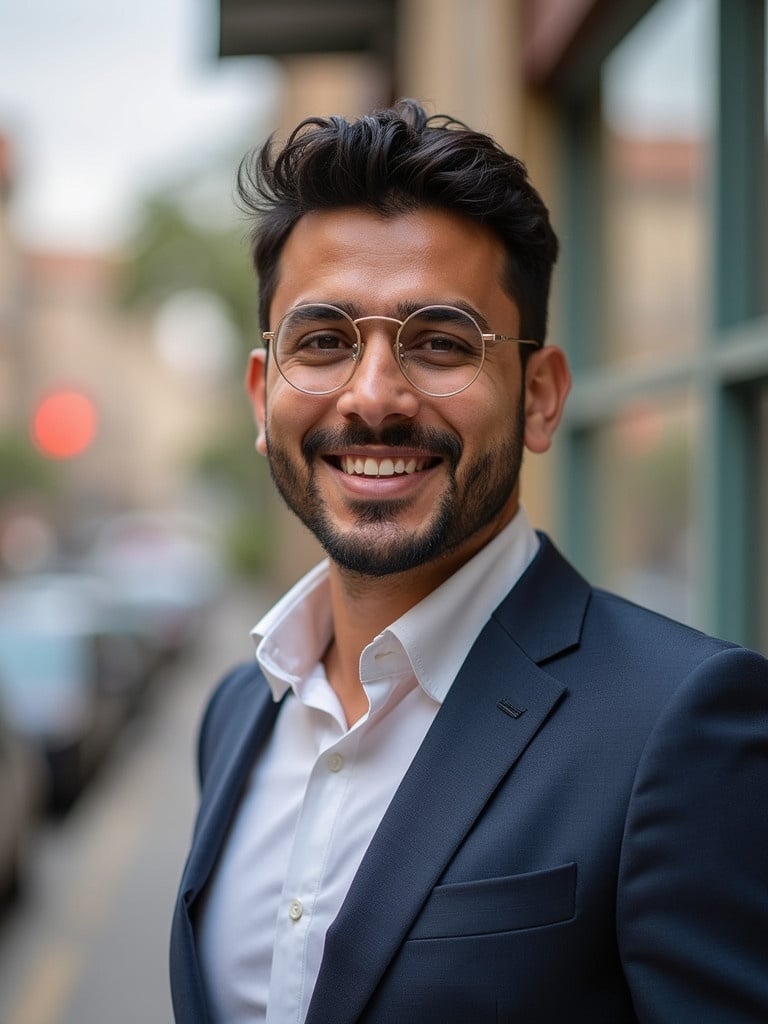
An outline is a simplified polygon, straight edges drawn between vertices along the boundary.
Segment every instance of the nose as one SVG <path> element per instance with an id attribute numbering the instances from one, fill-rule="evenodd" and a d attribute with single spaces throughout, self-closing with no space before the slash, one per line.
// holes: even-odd
<path id="1" fill-rule="evenodd" d="M 378 427 L 391 418 L 413 418 L 420 408 L 420 395 L 410 384 L 401 372 L 393 347 L 394 338 L 391 329 L 383 327 L 375 330 L 369 329 L 358 364 L 350 381 L 342 390 L 337 401 L 337 410 L 342 416 L 358 418 L 371 427 Z"/>

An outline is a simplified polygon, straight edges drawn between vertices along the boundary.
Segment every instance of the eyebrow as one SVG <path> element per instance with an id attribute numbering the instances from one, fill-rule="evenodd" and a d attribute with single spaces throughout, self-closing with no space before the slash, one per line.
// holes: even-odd
<path id="1" fill-rule="evenodd" d="M 430 306 L 447 306 L 456 308 L 466 313 L 476 321 L 481 330 L 486 333 L 490 330 L 488 322 L 484 315 L 469 303 L 463 300 L 449 300 L 443 298 L 435 300 L 405 299 L 397 303 L 393 314 L 373 314 L 363 309 L 356 302 L 336 301 L 328 300 L 325 304 L 331 305 L 343 311 L 353 320 L 364 317 L 376 315 L 391 316 L 403 321 L 409 316 L 415 312 Z M 307 307 L 315 308 L 315 303 L 307 303 Z"/>
<path id="2" fill-rule="evenodd" d="M 334 309 L 328 308 L 328 304 L 320 303 L 308 303 L 293 308 L 290 312 L 295 322 L 300 323 L 333 322 L 337 322 L 341 320 L 340 312 L 346 312 L 342 307 L 338 306 Z"/>

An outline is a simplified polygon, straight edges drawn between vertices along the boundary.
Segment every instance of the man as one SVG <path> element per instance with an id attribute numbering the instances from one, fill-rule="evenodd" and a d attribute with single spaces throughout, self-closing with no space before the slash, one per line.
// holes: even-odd
<path id="1" fill-rule="evenodd" d="M 241 174 L 241 194 L 257 217 L 255 252 L 266 351 L 253 352 L 247 374 L 259 441 L 283 499 L 323 544 L 328 556 L 256 626 L 257 659 L 226 677 L 209 703 L 200 734 L 201 806 L 174 921 L 171 970 L 176 1018 L 181 1022 L 352 1024 L 481 1024 L 485 1022 L 729 1024 L 768 1022 L 768 666 L 758 655 L 707 637 L 589 586 L 544 537 L 533 532 L 518 501 L 521 453 L 548 450 L 570 384 L 565 356 L 545 341 L 547 296 L 557 245 L 544 205 L 519 164 L 486 136 L 406 102 L 358 121 L 311 119 L 276 154 L 269 145 Z"/>

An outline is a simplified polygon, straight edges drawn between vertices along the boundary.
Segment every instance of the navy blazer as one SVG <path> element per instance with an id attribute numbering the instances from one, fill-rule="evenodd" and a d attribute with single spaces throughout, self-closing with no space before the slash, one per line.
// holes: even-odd
<path id="1" fill-rule="evenodd" d="M 703 635 L 588 585 L 544 537 L 538 556 L 482 629 L 372 840 L 339 913 L 330 927 L 307 1024 L 565 1024 L 766 1024 L 768 1020 L 768 663 L 757 654 Z M 222 681 L 207 709 L 200 735 L 201 804 L 174 917 L 171 950 L 172 991 L 177 1024 L 202 1024 L 209 1019 L 195 949 L 195 911 L 235 812 L 250 769 L 280 710 L 255 664 L 237 669 Z"/>

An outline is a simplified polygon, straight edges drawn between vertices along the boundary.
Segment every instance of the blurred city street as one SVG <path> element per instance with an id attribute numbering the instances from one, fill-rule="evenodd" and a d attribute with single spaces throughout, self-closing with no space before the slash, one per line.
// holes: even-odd
<path id="1" fill-rule="evenodd" d="M 237 193 L 256 165 L 242 159 L 310 117 L 361 117 L 403 95 L 488 133 L 523 161 L 562 241 L 549 317 L 540 339 L 561 348 L 573 370 L 570 396 L 550 455 L 524 459 L 520 488 L 527 515 L 593 583 L 705 631 L 768 652 L 768 0 L 638 0 L 628 4 L 578 0 L 280 0 L 133 0 L 132 4 L 40 0 L 7 6 L 0 37 L 0 1024 L 171 1024 L 167 947 L 172 911 L 196 809 L 195 737 L 206 698 L 227 668 L 254 655 L 248 631 L 266 609 L 321 556 L 315 538 L 282 504 L 260 452 L 244 378 L 254 344 L 274 347 L 284 311 L 267 298 L 280 277 L 256 279 L 252 255 L 258 208 Z M 472 394 L 418 399 L 418 420 L 470 425 Z M 489 218 L 510 259 L 503 286 L 528 320 L 527 270 L 518 277 L 514 238 Z M 315 414 L 345 420 L 334 400 L 297 392 L 292 437 Z M 387 319 L 390 299 L 374 279 L 363 304 L 371 319 Z M 421 300 L 454 305 L 460 296 L 430 288 Z M 405 265 L 405 301 L 419 297 Z M 335 288 L 312 302 L 342 301 Z"/>
<path id="2" fill-rule="evenodd" d="M 5 1024 L 163 1024 L 172 1020 L 167 978 L 167 948 L 172 906 L 194 815 L 196 787 L 193 764 L 195 732 L 204 701 L 215 681 L 230 665 L 252 655 L 249 630 L 266 606 L 266 597 L 257 590 L 226 591 L 212 609 L 195 644 L 157 677 L 145 700 L 121 734 L 102 769 L 67 815 L 40 825 L 29 848 L 22 899 L 0 916 L 0 1021 Z"/>

